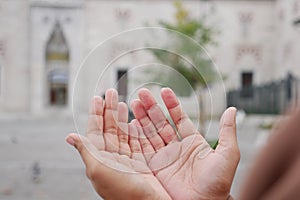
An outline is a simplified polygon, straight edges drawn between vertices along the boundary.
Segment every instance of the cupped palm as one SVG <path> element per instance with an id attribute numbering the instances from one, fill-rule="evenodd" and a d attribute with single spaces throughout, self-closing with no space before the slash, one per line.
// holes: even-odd
<path id="1" fill-rule="evenodd" d="M 88 123 L 86 137 L 75 134 L 70 134 L 67 138 L 68 142 L 76 147 L 80 154 L 86 166 L 86 174 L 91 181 L 97 193 L 105 199 L 170 199 L 169 195 L 165 190 L 149 168 L 143 156 L 138 137 L 138 133 L 136 127 L 132 124 L 127 124 L 127 106 L 123 103 L 118 103 L 118 97 L 115 90 L 108 90 L 106 94 L 105 104 L 100 97 L 94 97 L 91 106 Z"/>
<path id="2" fill-rule="evenodd" d="M 142 145 L 143 153 L 155 152 L 147 159 L 148 165 L 158 179 L 173 199 L 226 199 L 229 195 L 231 186 L 235 172 L 240 156 L 237 144 L 235 122 L 235 118 L 236 108 L 228 108 L 221 118 L 219 144 L 216 150 L 211 149 L 208 144 L 195 128 L 192 122 L 184 112 L 172 90 L 168 89 L 163 89 L 161 93 L 163 99 L 171 118 L 175 125 L 176 129 L 171 126 L 169 122 L 151 94 L 149 90 L 143 89 L 139 91 L 139 100 L 135 100 L 132 104 L 132 108 L 135 115 L 149 142 Z"/>

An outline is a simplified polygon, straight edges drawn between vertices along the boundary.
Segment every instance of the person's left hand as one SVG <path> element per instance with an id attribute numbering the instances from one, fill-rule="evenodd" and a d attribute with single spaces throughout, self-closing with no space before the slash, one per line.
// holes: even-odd
<path id="1" fill-rule="evenodd" d="M 223 200 L 229 198 L 231 186 L 240 157 L 239 149 L 237 143 L 235 118 L 236 112 L 236 108 L 228 108 L 224 113 L 221 119 L 220 126 L 220 134 L 219 143 L 215 151 L 213 150 L 197 130 L 188 116 L 186 115 L 174 93 L 171 89 L 167 88 L 161 90 L 161 95 L 172 120 L 177 128 L 173 128 L 163 112 L 156 102 L 150 91 L 142 88 L 139 92 L 139 100 L 133 101 L 131 107 L 136 118 L 139 122 L 147 139 L 141 145 L 144 154 L 149 167 L 154 173 L 156 177 L 173 199 L 204 199 Z"/>
<path id="2" fill-rule="evenodd" d="M 91 181 L 97 193 L 105 199 L 171 199 L 169 195 L 154 175 L 147 165 L 142 152 L 139 139 L 139 131 L 134 123 L 128 124 L 128 109 L 126 104 L 122 103 L 118 103 L 118 93 L 114 90 L 108 90 L 106 93 L 104 106 L 101 97 L 94 97 L 89 115 L 88 125 L 86 137 L 75 134 L 70 134 L 66 139 L 68 143 L 76 147 L 80 154 L 86 166 L 86 174 Z"/>

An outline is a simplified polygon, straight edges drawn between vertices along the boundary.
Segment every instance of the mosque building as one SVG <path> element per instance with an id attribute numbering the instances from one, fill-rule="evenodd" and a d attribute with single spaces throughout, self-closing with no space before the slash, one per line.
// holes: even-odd
<path id="1" fill-rule="evenodd" d="M 84 74 L 78 89 L 83 101 L 77 100 L 74 105 L 72 98 L 72 94 L 77 73 L 83 60 L 96 45 L 110 37 L 123 31 L 147 25 L 157 26 L 159 20 L 173 21 L 174 11 L 173 1 L 169 0 L 55 0 L 0 0 L 0 112 L 6 112 L 40 114 L 51 112 L 69 112 L 75 105 L 80 110 L 85 110 L 83 104 L 87 104 L 85 91 L 89 86 L 89 74 Z M 220 33 L 216 36 L 217 45 L 208 50 L 218 68 L 226 77 L 224 82 L 226 90 L 241 88 L 244 84 L 257 85 L 281 79 L 291 73 L 296 76 L 300 77 L 300 54 L 300 0 L 186 0 L 182 2 L 194 17 L 205 18 L 209 24 L 217 28 Z M 132 55 L 112 67 L 108 82 L 98 93 L 102 95 L 107 87 L 118 82 L 118 90 L 124 100 L 131 94 L 134 87 L 129 85 L 126 74 L 136 56 Z M 212 98 L 215 114 L 220 113 L 226 106 L 224 95 L 221 91 L 223 87 L 217 85 L 212 87 Z M 114 50 L 130 44 L 120 41 L 112 44 L 111 51 L 107 54 L 114 54 Z M 190 100 L 183 98 L 183 103 Z M 88 72 L 93 74 L 93 69 Z"/>

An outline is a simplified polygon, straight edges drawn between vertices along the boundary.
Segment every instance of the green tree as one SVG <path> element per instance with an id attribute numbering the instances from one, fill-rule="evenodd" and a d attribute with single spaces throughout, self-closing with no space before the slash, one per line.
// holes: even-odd
<path id="1" fill-rule="evenodd" d="M 183 5 L 181 1 L 176 1 L 174 4 L 176 10 L 175 17 L 175 22 L 171 23 L 163 21 L 158 22 L 160 25 L 165 28 L 182 33 L 195 41 L 204 48 L 200 48 L 192 42 L 188 42 L 184 39 L 177 38 L 168 43 L 168 49 L 173 49 L 176 54 L 161 50 L 153 49 L 151 51 L 156 58 L 163 64 L 171 67 L 183 76 L 190 85 L 191 87 L 187 87 L 180 81 L 174 79 L 175 75 L 169 72 L 168 76 L 164 75 L 172 85 L 175 85 L 174 89 L 177 94 L 185 96 L 190 95 L 191 91 L 191 88 L 197 93 L 200 112 L 199 120 L 200 128 L 200 132 L 204 135 L 205 119 L 204 108 L 202 99 L 203 91 L 207 87 L 218 80 L 216 72 L 213 67 L 212 63 L 206 54 L 204 50 L 205 47 L 216 44 L 213 39 L 215 32 L 211 27 L 207 26 L 204 22 L 199 19 L 192 18 L 189 14 L 189 12 Z M 183 59 L 184 56 L 190 63 Z M 160 76 L 155 76 L 160 78 Z"/>

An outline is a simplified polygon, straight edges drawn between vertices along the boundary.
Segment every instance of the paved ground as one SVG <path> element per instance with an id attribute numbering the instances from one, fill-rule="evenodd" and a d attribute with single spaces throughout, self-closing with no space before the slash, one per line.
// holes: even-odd
<path id="1" fill-rule="evenodd" d="M 75 130 L 73 121 L 71 117 L 59 116 L 38 117 L 18 116 L 2 116 L 0 118 L 0 199 L 11 200 L 45 200 L 62 199 L 66 200 L 99 199 L 93 190 L 91 185 L 85 175 L 85 170 L 77 152 L 65 143 L 65 138 L 68 133 Z M 232 194 L 236 195 L 238 191 L 238 187 L 245 174 L 246 170 L 251 163 L 254 154 L 264 142 L 269 131 L 262 130 L 259 126 L 265 120 L 269 121 L 274 117 L 258 116 L 249 116 L 239 124 L 238 133 L 238 137 L 242 155 L 241 161 L 233 187 Z M 218 122 L 213 121 L 207 138 L 213 139 L 217 137 Z"/>

